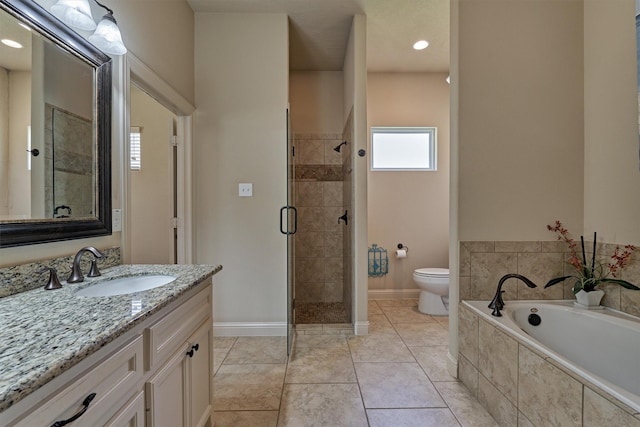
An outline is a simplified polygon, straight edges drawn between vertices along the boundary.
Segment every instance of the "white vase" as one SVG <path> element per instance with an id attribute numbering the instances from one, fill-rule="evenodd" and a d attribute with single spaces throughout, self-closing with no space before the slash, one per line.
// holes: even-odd
<path id="1" fill-rule="evenodd" d="M 596 290 L 589 292 L 585 292 L 584 290 L 580 290 L 576 295 L 575 293 L 578 304 L 585 307 L 596 307 L 600 306 L 600 302 L 604 295 L 604 291 L 600 290 Z"/>

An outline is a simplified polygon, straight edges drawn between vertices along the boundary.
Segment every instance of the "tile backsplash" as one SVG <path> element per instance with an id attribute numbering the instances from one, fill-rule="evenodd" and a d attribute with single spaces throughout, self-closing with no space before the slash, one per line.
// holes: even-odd
<path id="1" fill-rule="evenodd" d="M 573 267 L 566 262 L 569 253 L 566 243 L 558 241 L 460 241 L 460 274 L 459 283 L 461 300 L 491 300 L 496 290 L 499 279 L 506 274 L 513 273 L 523 274 L 539 286 L 533 290 L 514 279 L 509 279 L 503 286 L 505 301 L 517 299 L 570 299 L 575 298 L 571 289 L 572 283 L 568 280 L 563 284 L 559 284 L 544 290 L 544 285 L 552 278 L 570 274 Z M 617 285 L 609 284 L 600 287 L 606 292 L 602 304 L 640 317 L 640 291 L 627 290 Z M 628 264 L 618 277 L 640 286 L 640 252 L 636 251 Z M 598 243 L 596 251 L 601 262 L 608 262 L 617 245 L 606 243 Z M 593 242 L 585 242 L 586 247 L 592 247 Z M 592 255 L 587 252 L 587 259 Z"/>
<path id="2" fill-rule="evenodd" d="M 75 254 L 65 257 L 43 260 L 7 267 L 0 268 L 0 298 L 27 291 L 40 287 L 44 287 L 47 283 L 49 275 L 49 271 L 41 271 L 46 267 L 51 267 L 56 269 L 58 273 L 58 277 L 63 284 L 70 272 Z M 105 249 L 99 249 L 105 256 L 98 260 L 98 267 L 101 269 L 121 264 L 120 263 L 121 256 L 119 247 Z M 92 257 L 88 256 L 84 256 L 81 263 L 82 269 L 86 274 L 89 270 Z"/>

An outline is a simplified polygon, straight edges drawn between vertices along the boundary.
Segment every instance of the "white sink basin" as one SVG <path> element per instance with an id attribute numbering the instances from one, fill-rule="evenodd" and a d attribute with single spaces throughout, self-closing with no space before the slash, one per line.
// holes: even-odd
<path id="1" fill-rule="evenodd" d="M 127 294 L 149 290 L 169 283 L 175 280 L 176 276 L 162 275 L 146 275 L 142 276 L 130 276 L 106 281 L 81 289 L 75 293 L 76 296 L 97 297 L 103 297 Z"/>

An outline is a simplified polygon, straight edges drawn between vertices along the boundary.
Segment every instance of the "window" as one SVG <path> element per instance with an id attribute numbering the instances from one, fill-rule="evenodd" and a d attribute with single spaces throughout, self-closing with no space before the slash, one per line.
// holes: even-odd
<path id="1" fill-rule="evenodd" d="M 130 132 L 130 170 L 141 170 L 141 133 L 139 127 L 131 127 Z"/>
<path id="2" fill-rule="evenodd" d="M 436 171 L 436 127 L 371 127 L 372 161 L 371 168 L 375 171 Z"/>

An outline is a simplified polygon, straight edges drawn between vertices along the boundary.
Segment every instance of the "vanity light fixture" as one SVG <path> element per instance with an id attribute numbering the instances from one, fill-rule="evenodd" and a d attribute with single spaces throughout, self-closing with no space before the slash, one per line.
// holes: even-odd
<path id="1" fill-rule="evenodd" d="M 19 49 L 23 47 L 23 45 L 13 40 L 9 39 L 3 39 L 1 40 L 0 40 L 3 44 L 9 47 Z"/>
<path id="2" fill-rule="evenodd" d="M 429 42 L 425 40 L 422 40 L 418 41 L 413 44 L 413 48 L 416 50 L 422 50 L 428 47 L 429 46 Z"/>
<path id="3" fill-rule="evenodd" d="M 58 0 L 58 2 L 51 7 L 52 14 L 58 18 L 64 23 L 70 26 L 87 31 L 92 31 L 97 27 L 93 18 L 88 0 Z"/>
<path id="4" fill-rule="evenodd" d="M 107 10 L 108 13 L 103 16 L 98 24 L 95 33 L 89 37 L 89 41 L 95 46 L 106 53 L 116 55 L 124 55 L 127 51 L 127 50 L 122 40 L 121 34 L 116 21 L 113 15 L 113 11 L 96 0 L 94 0 L 98 5 Z"/>
<path id="5" fill-rule="evenodd" d="M 64 23 L 78 29 L 88 31 L 96 30 L 88 39 L 91 43 L 99 49 L 108 54 L 119 56 L 125 54 L 127 50 L 124 44 L 112 10 L 96 0 L 93 1 L 108 12 L 101 19 L 97 25 L 93 19 L 89 3 L 89 0 L 59 0 L 56 4 L 51 7 L 52 14 L 58 18 Z"/>

